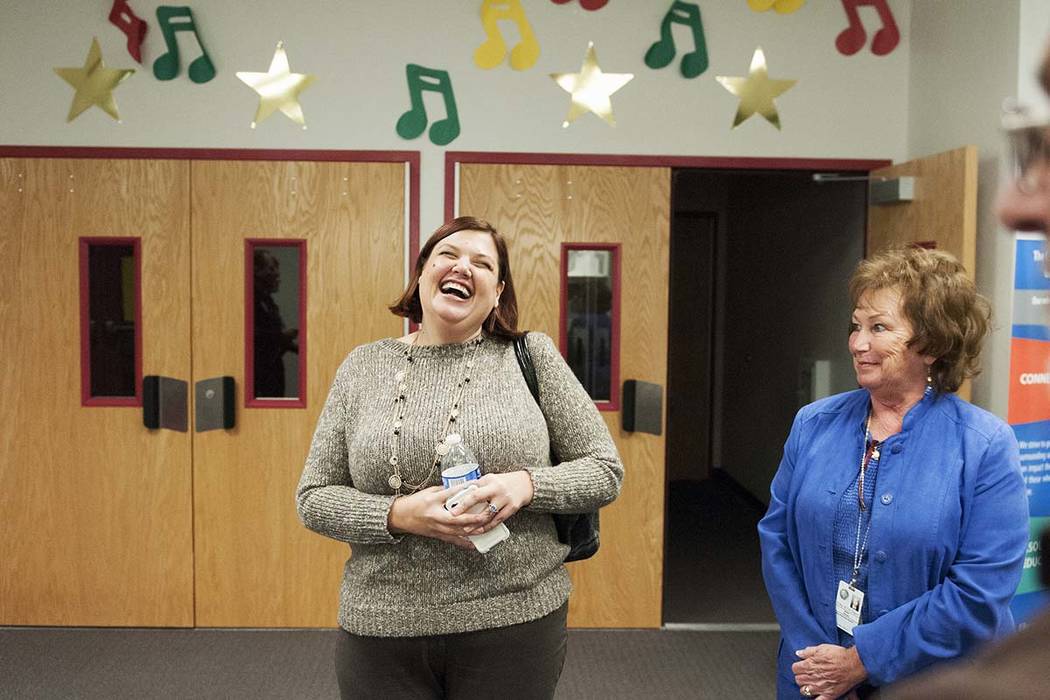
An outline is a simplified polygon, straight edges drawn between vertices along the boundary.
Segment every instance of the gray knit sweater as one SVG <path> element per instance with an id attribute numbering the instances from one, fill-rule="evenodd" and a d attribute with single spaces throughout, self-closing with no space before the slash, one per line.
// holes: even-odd
<path id="1" fill-rule="evenodd" d="M 548 336 L 531 332 L 527 340 L 539 379 L 542 413 L 527 388 L 511 343 L 489 337 L 479 346 L 454 429 L 478 458 L 483 474 L 527 469 L 533 478 L 534 501 L 506 521 L 512 536 L 483 555 L 440 540 L 412 535 L 391 536 L 386 521 L 394 496 L 388 482 L 396 416 L 397 372 L 407 367 L 405 344 L 390 338 L 355 348 L 340 366 L 321 414 L 297 491 L 297 510 L 308 529 L 352 545 L 352 556 L 345 564 L 338 623 L 350 633 L 371 636 L 415 636 L 455 633 L 510 625 L 538 619 L 565 603 L 572 587 L 562 562 L 568 547 L 559 543 L 550 512 L 584 512 L 611 503 L 619 493 L 624 470 L 605 423 Z M 407 483 L 419 483 L 429 471 L 467 355 L 474 351 L 470 344 L 415 347 L 406 385 L 406 406 L 400 446 L 400 470 Z M 436 469 L 426 485 L 440 485 L 440 475 Z M 550 465 L 550 445 L 562 463 Z"/>

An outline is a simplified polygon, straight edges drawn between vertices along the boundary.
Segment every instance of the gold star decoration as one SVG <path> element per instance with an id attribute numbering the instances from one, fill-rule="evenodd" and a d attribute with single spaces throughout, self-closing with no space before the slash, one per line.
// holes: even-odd
<path id="1" fill-rule="evenodd" d="M 781 126 L 779 116 L 774 99 L 796 84 L 798 80 L 775 80 L 769 78 L 763 50 L 759 46 L 753 54 L 749 75 L 745 77 L 716 76 L 716 80 L 731 93 L 739 97 L 740 101 L 733 125 L 734 129 L 756 113 L 762 116 L 779 130 Z"/>
<path id="2" fill-rule="evenodd" d="M 624 74 L 604 73 L 598 64 L 593 42 L 589 42 L 587 50 L 579 73 L 553 73 L 549 75 L 562 89 L 571 94 L 571 104 L 568 115 L 562 125 L 565 129 L 576 119 L 589 111 L 594 113 L 612 126 L 615 126 L 610 96 L 635 77 L 629 73 Z"/>
<path id="3" fill-rule="evenodd" d="M 88 54 L 82 67 L 53 68 L 54 72 L 76 90 L 67 118 L 67 123 L 72 121 L 78 116 L 92 106 L 97 106 L 119 122 L 120 118 L 113 92 L 118 85 L 135 72 L 135 69 L 111 69 L 106 67 L 102 59 L 100 47 L 97 38 L 93 38 Z"/>
<path id="4" fill-rule="evenodd" d="M 236 77 L 253 89 L 259 96 L 259 105 L 254 119 L 251 124 L 251 128 L 256 128 L 257 124 L 278 110 L 294 122 L 306 129 L 305 120 L 298 96 L 317 78 L 312 74 L 291 73 L 283 41 L 279 41 L 268 72 L 237 72 Z"/>

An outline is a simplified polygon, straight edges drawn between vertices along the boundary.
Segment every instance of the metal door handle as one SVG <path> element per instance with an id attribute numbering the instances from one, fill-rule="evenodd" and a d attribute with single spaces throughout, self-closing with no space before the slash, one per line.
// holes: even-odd
<path id="1" fill-rule="evenodd" d="M 188 428 L 187 407 L 187 397 L 188 383 L 183 380 L 156 375 L 143 376 L 143 424 L 149 430 L 165 429 L 186 432 Z"/>
<path id="2" fill-rule="evenodd" d="M 623 382 L 622 423 L 623 430 L 629 432 L 645 432 L 660 436 L 662 430 L 662 387 L 656 384 L 638 380 L 627 380 Z"/>
<path id="3" fill-rule="evenodd" d="M 235 426 L 235 382 L 233 376 L 221 376 L 198 381 L 195 385 L 195 432 L 202 432 L 219 429 L 229 430 Z"/>

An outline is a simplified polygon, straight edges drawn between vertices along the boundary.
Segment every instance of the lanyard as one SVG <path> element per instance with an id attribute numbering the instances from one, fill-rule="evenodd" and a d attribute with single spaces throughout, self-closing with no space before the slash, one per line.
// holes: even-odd
<path id="1" fill-rule="evenodd" d="M 867 455 L 868 446 L 871 441 L 870 425 L 871 419 L 871 412 L 869 411 L 862 444 L 858 482 L 858 497 L 859 503 L 854 555 L 854 563 L 849 586 L 855 586 L 859 575 L 863 553 L 866 550 L 872 522 L 872 518 L 869 514 L 867 526 L 864 531 L 863 544 L 861 540 L 861 535 L 863 515 L 866 509 L 864 503 L 864 479 L 866 468 L 872 460 L 879 461 L 879 452 L 877 444 L 873 447 L 870 461 Z"/>

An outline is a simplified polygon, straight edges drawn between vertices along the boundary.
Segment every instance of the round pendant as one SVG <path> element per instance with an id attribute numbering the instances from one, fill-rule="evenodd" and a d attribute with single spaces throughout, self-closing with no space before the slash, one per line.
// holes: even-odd
<path id="1" fill-rule="evenodd" d="M 388 480 L 388 483 L 392 490 L 397 490 L 401 488 L 402 482 L 401 477 L 397 474 L 391 474 Z"/>
<path id="2" fill-rule="evenodd" d="M 443 456 L 447 455 L 450 449 L 449 445 L 444 442 L 439 442 L 436 448 L 436 452 L 439 456 Z"/>

